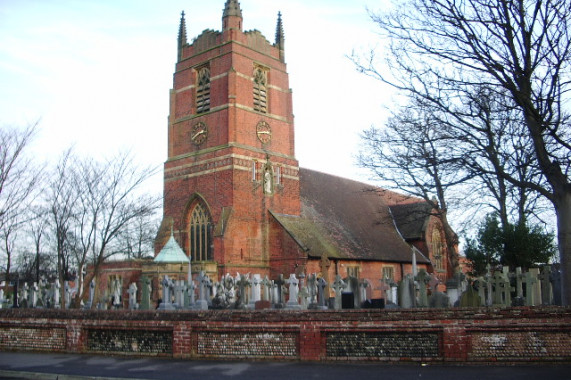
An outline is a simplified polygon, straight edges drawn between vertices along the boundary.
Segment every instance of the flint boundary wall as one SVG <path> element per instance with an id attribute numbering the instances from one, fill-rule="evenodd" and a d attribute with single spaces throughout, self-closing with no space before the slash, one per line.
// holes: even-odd
<path id="1" fill-rule="evenodd" d="M 349 361 L 420 362 L 571 362 L 571 307 L 537 307 L 491 308 L 381 310 L 305 311 L 269 310 L 253 311 L 228 310 L 159 312 L 155 311 L 106 311 L 15 309 L 0 310 L 0 351 L 19 350 L 140 356 L 162 356 L 175 358 L 232 360 L 246 358 L 250 360 Z"/>

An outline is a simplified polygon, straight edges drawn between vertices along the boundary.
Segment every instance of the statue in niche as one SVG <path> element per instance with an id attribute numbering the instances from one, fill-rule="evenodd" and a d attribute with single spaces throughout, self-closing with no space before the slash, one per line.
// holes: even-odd
<path id="1" fill-rule="evenodd" d="M 266 167 L 263 178 L 264 184 L 263 182 L 264 189 L 264 193 L 269 194 L 271 194 L 273 185 L 272 182 L 272 176 L 271 171 L 269 167 Z"/>

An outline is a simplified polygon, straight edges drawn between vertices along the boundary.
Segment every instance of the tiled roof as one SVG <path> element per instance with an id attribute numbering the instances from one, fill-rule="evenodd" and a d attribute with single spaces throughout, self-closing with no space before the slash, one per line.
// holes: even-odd
<path id="1" fill-rule="evenodd" d="M 397 226 L 401 234 L 407 241 L 412 240 L 420 240 L 424 239 L 427 225 L 432 208 L 427 202 L 420 202 L 416 203 L 390 205 L 390 210 Z"/>
<path id="2" fill-rule="evenodd" d="M 273 213 L 276 219 L 311 257 L 319 257 L 323 254 L 330 258 L 400 262 L 412 262 L 412 247 L 404 241 L 397 230 L 388 208 L 388 203 L 409 202 L 409 198 L 393 192 L 387 191 L 359 182 L 306 169 L 300 169 L 300 188 L 302 207 L 301 217 Z M 417 263 L 428 262 L 425 258 L 417 254 Z"/>

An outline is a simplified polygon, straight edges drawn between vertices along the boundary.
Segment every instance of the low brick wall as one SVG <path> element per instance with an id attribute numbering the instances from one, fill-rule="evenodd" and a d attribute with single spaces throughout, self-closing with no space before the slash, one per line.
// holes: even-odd
<path id="1" fill-rule="evenodd" d="M 106 311 L 9 309 L 0 311 L 0 350 L 19 350 L 115 354 L 137 356 L 160 356 L 195 359 L 238 359 L 324 361 L 389 361 L 466 362 L 571 361 L 571 308 L 553 307 L 514 308 L 446 309 L 307 311 L 266 310 L 254 311 L 233 311 L 229 310 L 164 312 L 152 311 Z"/>

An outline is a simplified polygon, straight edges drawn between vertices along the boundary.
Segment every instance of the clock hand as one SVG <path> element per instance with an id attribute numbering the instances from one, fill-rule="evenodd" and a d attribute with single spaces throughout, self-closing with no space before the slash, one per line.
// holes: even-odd
<path id="1" fill-rule="evenodd" d="M 198 132 L 190 138 L 192 139 L 193 140 L 197 137 L 205 132 L 204 130 Z"/>

